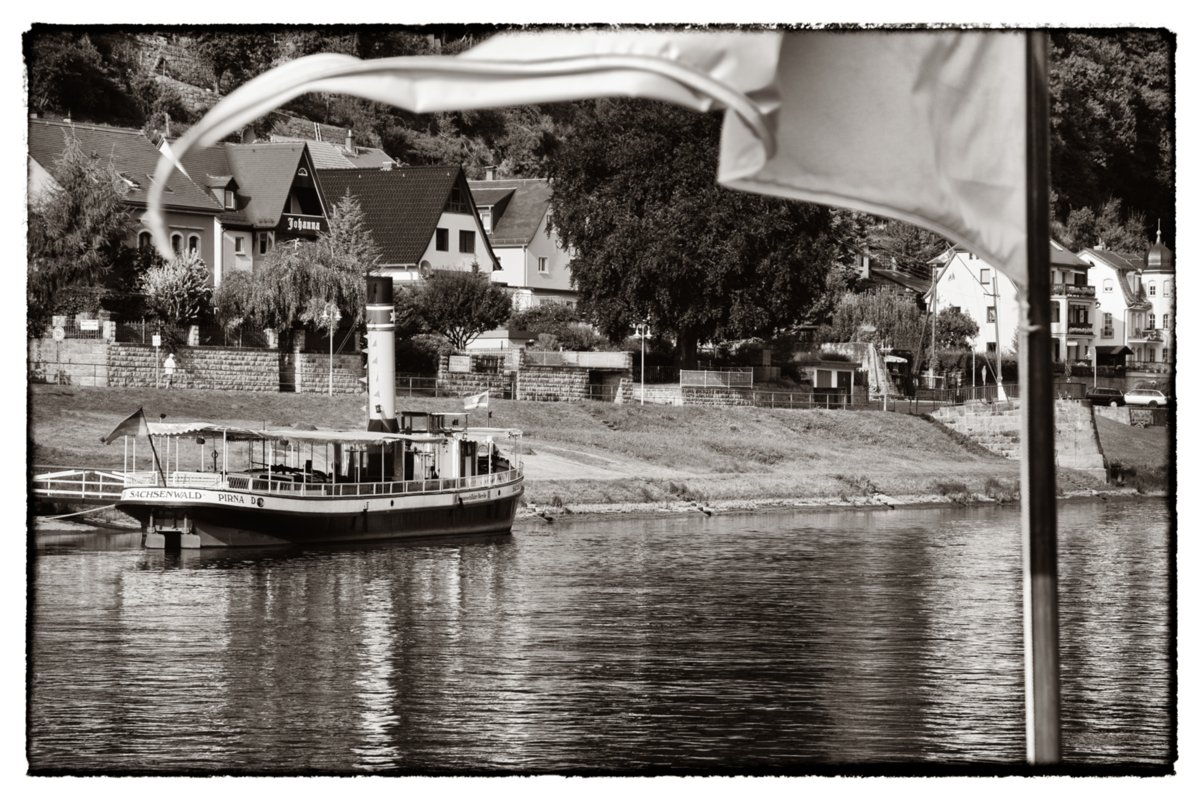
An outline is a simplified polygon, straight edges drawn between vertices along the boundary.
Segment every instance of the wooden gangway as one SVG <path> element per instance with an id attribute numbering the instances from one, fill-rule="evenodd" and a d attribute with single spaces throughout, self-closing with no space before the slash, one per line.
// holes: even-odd
<path id="1" fill-rule="evenodd" d="M 89 504 L 111 504 L 117 501 L 127 483 L 125 475 L 119 472 L 89 469 L 65 469 L 34 474 L 31 480 L 32 493 L 35 497 L 49 501 Z"/>

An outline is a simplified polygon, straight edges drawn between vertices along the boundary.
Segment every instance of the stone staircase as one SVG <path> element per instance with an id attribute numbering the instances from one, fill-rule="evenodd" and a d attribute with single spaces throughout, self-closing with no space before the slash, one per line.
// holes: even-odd
<path id="1" fill-rule="evenodd" d="M 992 452 L 1011 459 L 1020 459 L 1021 421 L 1019 403 L 1014 401 L 992 404 L 973 402 L 962 405 L 941 407 L 932 416 L 947 427 L 967 437 Z M 1106 477 L 1105 463 L 1099 447 L 1091 406 L 1080 402 L 1059 399 L 1055 404 L 1055 442 L 1057 466 L 1087 473 L 1103 481 Z"/>

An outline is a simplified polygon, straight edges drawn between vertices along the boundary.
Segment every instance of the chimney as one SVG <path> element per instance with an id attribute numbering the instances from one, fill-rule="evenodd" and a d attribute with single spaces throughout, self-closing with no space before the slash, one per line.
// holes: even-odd
<path id="1" fill-rule="evenodd" d="M 354 141 L 352 128 L 348 128 L 345 147 L 348 154 L 352 156 L 356 156 L 357 152 Z"/>
<path id="2" fill-rule="evenodd" d="M 859 254 L 859 279 L 870 279 L 870 257 L 865 254 Z"/>
<path id="3" fill-rule="evenodd" d="M 493 165 L 485 167 L 485 180 L 490 181 L 494 181 L 496 178 L 496 166 Z"/>
<path id="4" fill-rule="evenodd" d="M 1103 251 L 1105 249 L 1105 245 L 1103 239 L 1100 239 L 1097 244 L 1095 248 L 1099 251 Z"/>

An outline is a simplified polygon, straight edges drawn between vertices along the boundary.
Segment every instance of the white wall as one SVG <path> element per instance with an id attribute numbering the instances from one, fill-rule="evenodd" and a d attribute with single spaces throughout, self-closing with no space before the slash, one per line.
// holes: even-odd
<path id="1" fill-rule="evenodd" d="M 1011 353 L 1014 349 L 1014 341 L 1019 319 L 1019 310 L 1014 283 L 986 262 L 964 252 L 955 252 L 954 256 L 938 275 L 935 313 L 955 305 L 979 324 L 979 331 L 974 343 L 974 349 L 980 352 L 987 351 L 987 344 L 997 342 L 997 324 L 987 322 L 987 309 L 993 305 L 991 276 L 995 276 L 998 293 L 997 309 L 999 329 L 999 346 L 1002 353 Z M 986 287 L 980 280 L 982 269 L 989 269 L 990 275 Z"/>

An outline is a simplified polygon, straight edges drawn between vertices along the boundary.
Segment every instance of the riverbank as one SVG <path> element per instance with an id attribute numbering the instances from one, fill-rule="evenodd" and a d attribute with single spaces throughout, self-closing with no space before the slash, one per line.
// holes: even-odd
<path id="1" fill-rule="evenodd" d="M 520 457 L 526 473 L 525 518 L 640 512 L 729 512 L 802 507 L 880 507 L 1016 501 L 1018 493 L 1019 464 L 984 450 L 925 417 L 877 412 L 619 405 L 595 402 L 567 403 L 514 402 L 492 399 L 489 412 L 471 411 L 470 424 L 522 428 L 522 442 L 508 454 Z M 30 458 L 34 466 L 121 467 L 122 448 L 98 443 L 119 421 L 141 405 L 150 419 L 165 415 L 169 421 L 202 420 L 242 425 L 311 423 L 318 426 L 351 429 L 366 425 L 360 397 L 249 393 L 233 391 L 163 390 L 31 385 L 29 399 Z M 1168 465 L 1166 429 L 1120 429 L 1113 438 L 1120 451 L 1110 451 L 1103 426 L 1099 429 L 1106 455 L 1127 462 Z M 1129 492 L 1074 471 L 1058 469 L 1060 495 L 1119 495 Z M 460 399 L 398 398 L 398 406 L 412 411 L 462 411 Z"/>

